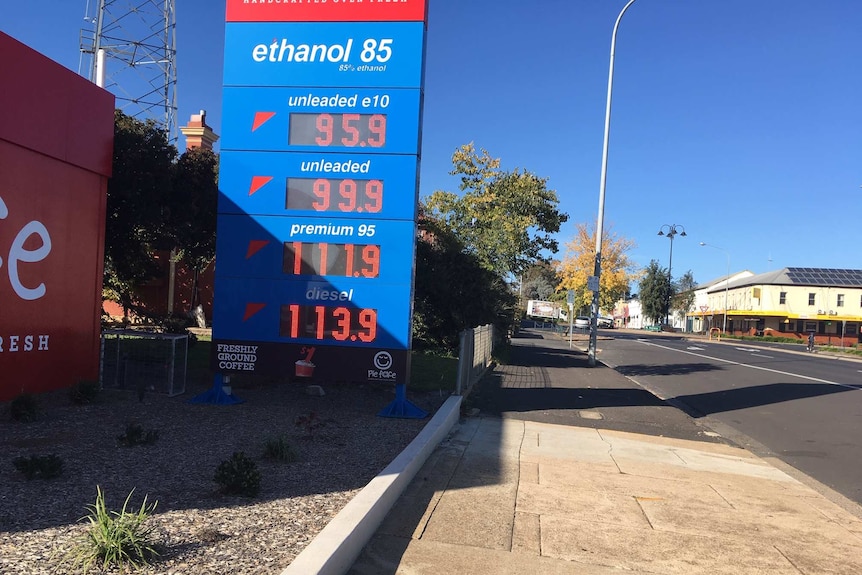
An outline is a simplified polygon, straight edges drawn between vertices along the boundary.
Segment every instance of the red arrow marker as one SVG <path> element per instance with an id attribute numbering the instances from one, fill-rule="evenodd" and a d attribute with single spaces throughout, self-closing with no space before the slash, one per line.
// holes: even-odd
<path id="1" fill-rule="evenodd" d="M 248 259 L 265 247 L 270 242 L 267 240 L 250 240 L 246 256 L 246 259 Z"/>
<path id="2" fill-rule="evenodd" d="M 253 176 L 251 182 L 249 192 L 249 196 L 253 195 L 274 178 L 270 176 Z"/>
<path id="3" fill-rule="evenodd" d="M 246 321 L 253 316 L 263 309 L 267 305 L 264 303 L 247 303 L 243 319 L 243 321 Z"/>
<path id="4" fill-rule="evenodd" d="M 268 121 L 277 114 L 274 112 L 256 112 L 255 115 L 252 128 L 252 132 L 256 131 L 259 127 Z"/>

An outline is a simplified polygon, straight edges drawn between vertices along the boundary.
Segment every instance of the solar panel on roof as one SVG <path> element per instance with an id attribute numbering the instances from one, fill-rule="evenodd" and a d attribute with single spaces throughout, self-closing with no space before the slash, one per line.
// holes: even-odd
<path id="1" fill-rule="evenodd" d="M 787 268 L 786 274 L 789 280 L 793 283 L 828 286 L 832 285 L 839 286 L 849 286 L 862 287 L 862 270 L 858 270 L 831 268 Z"/>

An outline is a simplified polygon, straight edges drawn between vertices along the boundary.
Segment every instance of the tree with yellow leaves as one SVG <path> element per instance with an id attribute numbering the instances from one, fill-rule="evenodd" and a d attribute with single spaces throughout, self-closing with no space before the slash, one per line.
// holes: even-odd
<path id="1" fill-rule="evenodd" d="M 606 226 L 603 233 L 602 248 L 602 271 L 600 281 L 599 310 L 612 310 L 616 302 L 627 295 L 630 283 L 640 276 L 637 267 L 627 255 L 636 245 L 633 240 L 614 234 L 610 226 Z M 589 308 L 592 302 L 592 292 L 587 289 L 587 278 L 594 274 L 595 264 L 595 228 L 586 224 L 578 224 L 575 237 L 566 244 L 566 254 L 559 266 L 560 282 L 557 289 L 564 290 L 573 290 L 575 296 L 574 307 L 575 311 Z"/>

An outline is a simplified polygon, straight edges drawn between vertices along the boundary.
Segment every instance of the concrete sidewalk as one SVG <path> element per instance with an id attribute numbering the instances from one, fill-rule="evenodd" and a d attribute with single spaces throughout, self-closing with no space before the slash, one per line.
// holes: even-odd
<path id="1" fill-rule="evenodd" d="M 583 575 L 637 574 L 862 574 L 862 521 L 808 487 L 744 450 L 729 445 L 510 419 L 478 418 L 463 419 L 452 436 L 435 450 L 396 503 L 349 573 L 353 575 L 422 574 L 516 575 L 576 574 Z"/>

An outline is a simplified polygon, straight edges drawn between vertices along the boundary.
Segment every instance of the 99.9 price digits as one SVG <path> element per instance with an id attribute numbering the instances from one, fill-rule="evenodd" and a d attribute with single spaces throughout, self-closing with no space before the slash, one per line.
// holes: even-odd
<path id="1" fill-rule="evenodd" d="M 355 342 L 370 343 L 376 341 L 377 329 L 377 310 L 368 308 L 328 307 L 320 305 L 310 305 L 290 304 L 281 306 L 280 333 L 282 337 L 315 339 L 320 341 L 331 340 L 342 342 Z"/>
<path id="2" fill-rule="evenodd" d="M 311 210 L 322 212 L 367 213 L 379 213 L 383 205 L 383 181 L 375 179 L 371 180 L 339 179 L 317 178 L 287 178 L 287 186 L 286 209 Z"/>

